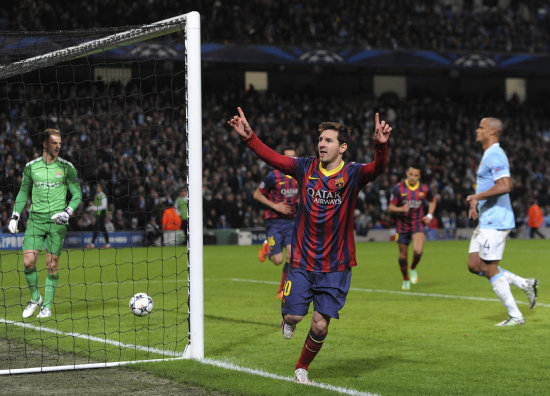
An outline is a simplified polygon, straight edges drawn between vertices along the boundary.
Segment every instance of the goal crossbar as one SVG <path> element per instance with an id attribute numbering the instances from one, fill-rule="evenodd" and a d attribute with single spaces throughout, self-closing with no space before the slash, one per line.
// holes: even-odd
<path id="1" fill-rule="evenodd" d="M 44 54 L 32 57 L 6 65 L 0 65 L 0 79 L 8 78 L 12 76 L 29 72 L 54 64 L 73 60 L 81 57 L 93 55 L 100 52 L 105 52 L 116 48 L 133 44 L 175 32 L 181 29 L 181 24 L 185 23 L 188 17 L 193 13 L 181 15 L 150 24 L 138 27 L 122 32 L 113 34 L 103 38 L 90 41 Z"/>

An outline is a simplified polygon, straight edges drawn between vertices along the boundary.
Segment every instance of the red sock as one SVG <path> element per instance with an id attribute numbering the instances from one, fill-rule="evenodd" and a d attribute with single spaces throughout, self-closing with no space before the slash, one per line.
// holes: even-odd
<path id="1" fill-rule="evenodd" d="M 408 269 L 407 259 L 400 259 L 398 260 L 399 262 L 400 269 L 401 271 L 403 276 L 403 280 L 409 280 Z"/>
<path id="2" fill-rule="evenodd" d="M 283 291 L 284 285 L 287 277 L 289 265 L 288 262 L 285 262 L 285 263 L 282 270 L 282 277 L 279 289 L 278 291 L 279 293 Z"/>
<path id="3" fill-rule="evenodd" d="M 301 354 L 296 364 L 296 369 L 302 368 L 307 370 L 310 364 L 316 356 L 320 350 L 327 335 L 328 331 L 323 335 L 317 335 L 313 334 L 311 328 L 305 341 Z"/>

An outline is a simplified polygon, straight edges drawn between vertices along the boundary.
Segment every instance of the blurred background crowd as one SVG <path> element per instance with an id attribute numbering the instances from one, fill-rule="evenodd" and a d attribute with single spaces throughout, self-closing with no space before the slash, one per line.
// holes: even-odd
<path id="1" fill-rule="evenodd" d="M 142 24 L 161 20 L 193 10 L 201 12 L 203 40 L 209 42 L 303 44 L 334 44 L 366 48 L 414 49 L 419 48 L 441 51 L 450 50 L 494 50 L 510 52 L 547 52 L 550 45 L 550 4 L 543 0 L 520 1 L 516 0 L 381 0 L 373 1 L 351 0 L 334 0 L 327 2 L 312 0 L 236 0 L 229 2 L 221 0 L 139 0 L 128 2 L 113 0 L 94 1 L 74 0 L 69 2 L 57 0 L 19 0 L 0 7 L 0 29 L 5 30 L 29 31 L 44 30 L 68 30 Z"/>
<path id="2" fill-rule="evenodd" d="M 300 156 L 316 156 L 316 126 L 323 121 L 339 121 L 351 128 L 353 140 L 345 160 L 368 163 L 373 160 L 372 135 L 376 111 L 394 127 L 390 145 L 388 171 L 361 191 L 356 209 L 356 232 L 365 236 L 370 229 L 392 228 L 394 219 L 386 212 L 392 187 L 404 177 L 407 166 L 413 161 L 422 165 L 422 179 L 439 198 L 433 227 L 448 230 L 451 238 L 454 229 L 474 226 L 468 219 L 465 197 L 474 191 L 476 168 L 483 152 L 474 134 L 481 117 L 490 115 L 501 118 L 506 126 L 500 143 L 509 155 L 514 183 L 512 198 L 518 228 L 524 223 L 530 203 L 536 198 L 546 215 L 546 224 L 550 225 L 550 157 L 547 152 L 550 139 L 550 111 L 548 102 L 522 102 L 516 96 L 509 99 L 481 95 L 476 99 L 449 96 L 443 99 L 425 95 L 402 98 L 389 94 L 381 96 L 322 95 L 294 92 L 257 91 L 253 86 L 232 86 L 223 93 L 203 91 L 203 215 L 205 228 L 243 228 L 264 226 L 263 209 L 251 196 L 269 170 L 227 127 L 226 121 L 235 114 L 237 106 L 242 106 L 253 129 L 266 144 L 278 151 L 287 146 L 294 147 Z M 368 48 L 424 48 L 438 51 L 469 49 L 511 52 L 548 52 L 550 2 L 539 0 L 529 1 L 333 1 L 322 7 L 315 1 L 235 1 L 228 4 L 220 0 L 171 2 L 164 0 L 125 2 L 69 2 L 22 0 L 0 8 L 0 25 L 3 30 L 47 30 L 96 28 L 152 22 L 194 9 L 201 12 L 203 42 L 287 43 L 296 45 L 321 43 Z M 75 86 L 65 85 L 60 96 L 55 85 L 35 86 L 22 90 L 17 86 L 3 85 L 3 96 L 11 99 L 6 111 L 0 111 L 0 224 L 6 229 L 25 164 L 42 154 L 34 136 L 45 122 L 59 127 L 65 134 L 61 156 L 76 165 L 83 188 L 83 203 L 70 223 L 70 230 L 92 230 L 95 220 L 86 209 L 94 197 L 96 182 L 102 182 L 110 201 L 109 220 L 115 230 L 144 229 L 153 217 L 158 224 L 163 210 L 174 205 L 178 196 L 186 189 L 187 166 L 185 156 L 184 113 L 169 109 L 170 98 L 159 94 L 153 100 L 130 94 L 136 87 L 97 83 Z M 52 96 L 88 98 L 83 101 L 70 101 L 47 108 L 32 102 L 33 90 L 51 91 Z"/>

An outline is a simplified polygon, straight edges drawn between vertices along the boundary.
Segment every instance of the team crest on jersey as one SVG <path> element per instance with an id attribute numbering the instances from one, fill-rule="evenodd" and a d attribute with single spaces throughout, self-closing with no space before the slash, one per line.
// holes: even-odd
<path id="1" fill-rule="evenodd" d="M 336 179 L 335 179 L 334 183 L 336 188 L 341 188 L 343 187 L 345 183 L 344 181 L 344 177 L 342 176 Z"/>
<path id="2" fill-rule="evenodd" d="M 421 199 L 424 198 L 424 192 L 420 192 L 419 194 L 419 198 Z"/>
<path id="3" fill-rule="evenodd" d="M 61 171 L 57 170 L 56 173 L 56 178 L 61 178 L 63 176 Z"/>

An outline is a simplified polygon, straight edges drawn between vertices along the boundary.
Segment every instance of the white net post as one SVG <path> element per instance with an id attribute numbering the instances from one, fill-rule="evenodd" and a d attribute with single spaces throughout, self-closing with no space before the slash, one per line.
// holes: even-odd
<path id="1" fill-rule="evenodd" d="M 189 300 L 190 322 L 190 342 L 185 352 L 186 357 L 200 359 L 204 358 L 204 315 L 203 292 L 203 250 L 202 187 L 202 125 L 201 90 L 200 15 L 196 11 L 188 14 L 186 29 L 187 92 L 188 151 L 189 171 L 189 212 L 197 215 L 189 215 Z"/>

